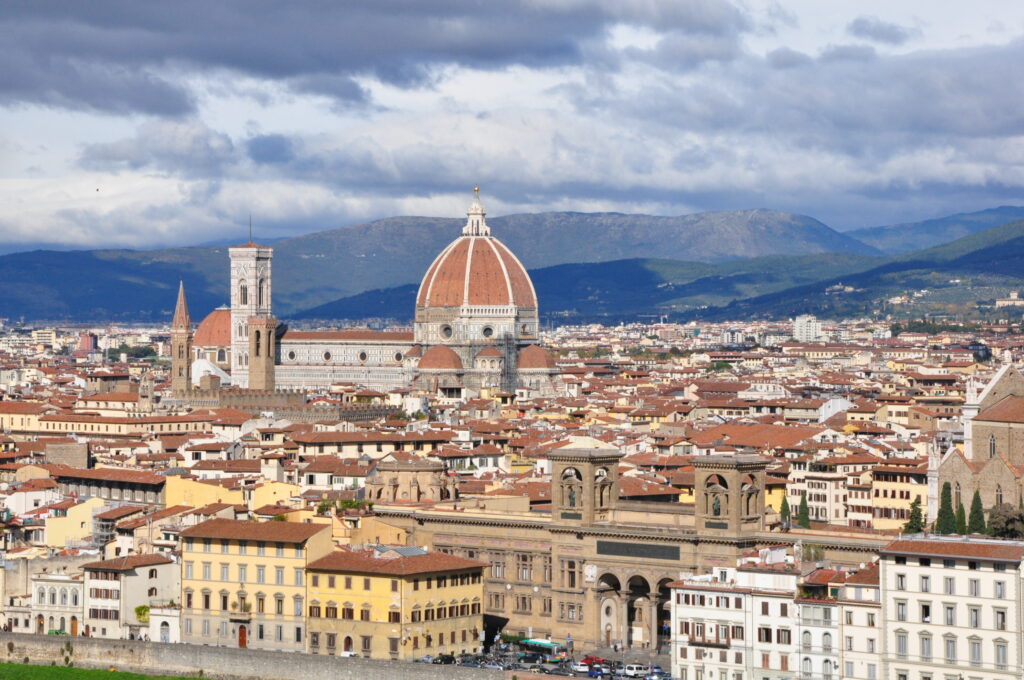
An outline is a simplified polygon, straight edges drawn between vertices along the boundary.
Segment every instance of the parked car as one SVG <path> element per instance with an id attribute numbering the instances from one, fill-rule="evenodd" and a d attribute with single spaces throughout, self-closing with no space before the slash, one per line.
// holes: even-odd
<path id="1" fill-rule="evenodd" d="M 574 672 L 585 673 L 590 670 L 590 664 L 581 661 L 579 662 L 574 662 L 571 666 L 571 670 Z"/>
<path id="2" fill-rule="evenodd" d="M 455 664 L 456 662 L 454 655 L 448 654 L 443 654 L 434 658 L 431 663 L 434 664 L 441 664 L 446 665 Z"/>
<path id="3" fill-rule="evenodd" d="M 413 660 L 414 663 L 432 663 L 434 658 L 433 655 L 424 655 Z"/>
<path id="4" fill-rule="evenodd" d="M 632 678 L 642 678 L 648 674 L 648 666 L 645 664 L 626 664 L 623 669 L 623 675 Z"/>
<path id="5" fill-rule="evenodd" d="M 581 662 L 589 665 L 600 664 L 604 664 L 608 663 L 608 660 L 594 655 L 587 655 L 581 659 Z"/>
<path id="6" fill-rule="evenodd" d="M 600 678 L 609 675 L 608 667 L 603 665 L 596 664 L 590 666 L 587 673 L 588 677 L 595 678 Z"/>

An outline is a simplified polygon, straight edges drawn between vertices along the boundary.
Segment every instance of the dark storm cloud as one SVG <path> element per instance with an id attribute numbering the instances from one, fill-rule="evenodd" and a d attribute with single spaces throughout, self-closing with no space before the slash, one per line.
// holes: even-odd
<path id="1" fill-rule="evenodd" d="M 713 36 L 726 41 L 749 26 L 744 15 L 724 0 L 694 0 L 677 3 L 650 3 L 643 0 L 594 0 L 590 2 L 472 2 L 468 0 L 370 0 L 321 3 L 268 0 L 182 0 L 151 3 L 129 0 L 98 2 L 38 2 L 27 0 L 0 3 L 0 64 L 0 103 L 22 102 L 114 112 L 133 111 L 174 116 L 194 110 L 188 91 L 172 81 L 177 75 L 226 69 L 259 78 L 283 82 L 299 91 L 321 93 L 353 104 L 365 101 L 365 94 L 352 78 L 368 74 L 402 87 L 429 84 L 433 67 L 446 64 L 498 68 L 514 64 L 541 67 L 580 63 L 585 42 L 603 37 L 610 25 L 622 21 L 662 30 Z"/>
<path id="2" fill-rule="evenodd" d="M 891 45 L 902 45 L 919 32 L 915 29 L 909 29 L 899 25 L 883 21 L 877 17 L 862 15 L 850 22 L 847 26 L 847 33 L 852 36 L 863 39 Z"/>
<path id="3" fill-rule="evenodd" d="M 292 142 L 288 137 L 278 134 L 255 136 L 246 142 L 247 153 L 254 162 L 261 164 L 280 164 L 290 162 L 295 156 Z"/>

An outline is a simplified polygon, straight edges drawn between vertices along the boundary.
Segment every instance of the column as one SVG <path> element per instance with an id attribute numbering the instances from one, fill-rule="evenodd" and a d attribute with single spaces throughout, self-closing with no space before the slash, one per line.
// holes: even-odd
<path id="1" fill-rule="evenodd" d="M 629 636 L 630 637 L 628 616 L 629 602 L 629 596 L 619 593 L 620 605 L 620 612 L 618 617 L 618 634 L 620 643 L 624 649 L 631 646 Z"/>
<path id="2" fill-rule="evenodd" d="M 652 653 L 656 650 L 658 637 L 658 593 L 650 593 L 648 596 L 649 600 L 647 609 L 650 617 L 647 623 L 647 627 L 650 632 L 649 647 Z"/>

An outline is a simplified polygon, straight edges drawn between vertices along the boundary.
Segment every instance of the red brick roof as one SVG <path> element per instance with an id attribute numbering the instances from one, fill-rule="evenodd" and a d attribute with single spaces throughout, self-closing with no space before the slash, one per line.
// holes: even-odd
<path id="1" fill-rule="evenodd" d="M 218 518 L 209 520 L 181 532 L 181 537 L 207 538 L 280 542 L 297 544 L 304 542 L 321 531 L 330 531 L 329 525 L 271 521 L 267 522 L 256 522 Z"/>
<path id="2" fill-rule="evenodd" d="M 87 570 L 110 571 L 129 571 L 141 567 L 153 566 L 171 563 L 173 560 L 163 554 L 146 554 L 122 557 L 85 564 L 82 568 Z"/>
<path id="3" fill-rule="evenodd" d="M 384 557 L 373 557 L 366 553 L 360 553 L 344 550 L 339 550 L 309 564 L 307 569 L 317 571 L 363 573 L 402 576 L 471 569 L 479 569 L 485 567 L 487 563 L 438 552 L 431 552 L 426 554 L 392 558 Z"/>
<path id="4" fill-rule="evenodd" d="M 933 556 L 954 558 L 985 559 L 1008 562 L 1020 562 L 1024 556 L 1024 542 L 959 538 L 958 540 L 925 539 L 895 539 L 879 552 L 883 555 L 894 555 L 903 554 Z"/>
<path id="5" fill-rule="evenodd" d="M 466 236 L 458 238 L 442 251 L 428 269 L 422 281 L 417 298 L 417 307 L 459 307 L 463 305 L 514 305 L 522 307 L 538 307 L 533 287 L 525 268 L 506 246 L 495 238 L 488 236 Z"/>

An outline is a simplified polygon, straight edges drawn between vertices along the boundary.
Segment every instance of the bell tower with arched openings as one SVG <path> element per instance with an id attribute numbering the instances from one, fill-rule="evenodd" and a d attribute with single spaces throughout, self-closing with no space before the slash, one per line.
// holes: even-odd
<path id="1" fill-rule="evenodd" d="M 250 327 L 252 318 L 264 319 L 272 317 L 272 302 L 271 295 L 272 285 L 271 268 L 273 249 L 256 244 L 251 242 L 229 248 L 230 265 L 231 337 L 231 367 L 232 385 L 239 387 L 249 387 L 249 367 L 251 362 Z M 262 353 L 266 353 L 266 342 L 260 342 Z"/>
<path id="2" fill-rule="evenodd" d="M 742 532 L 758 531 L 762 529 L 765 503 L 765 481 L 767 461 L 758 455 L 713 455 L 695 457 L 695 527 L 698 532 L 713 534 L 738 534 Z"/>
<path id="3" fill-rule="evenodd" d="M 585 525 L 610 520 L 618 497 L 618 463 L 623 455 L 616 449 L 568 448 L 556 449 L 548 454 L 552 469 L 552 518 L 556 521 L 576 522 Z"/>

